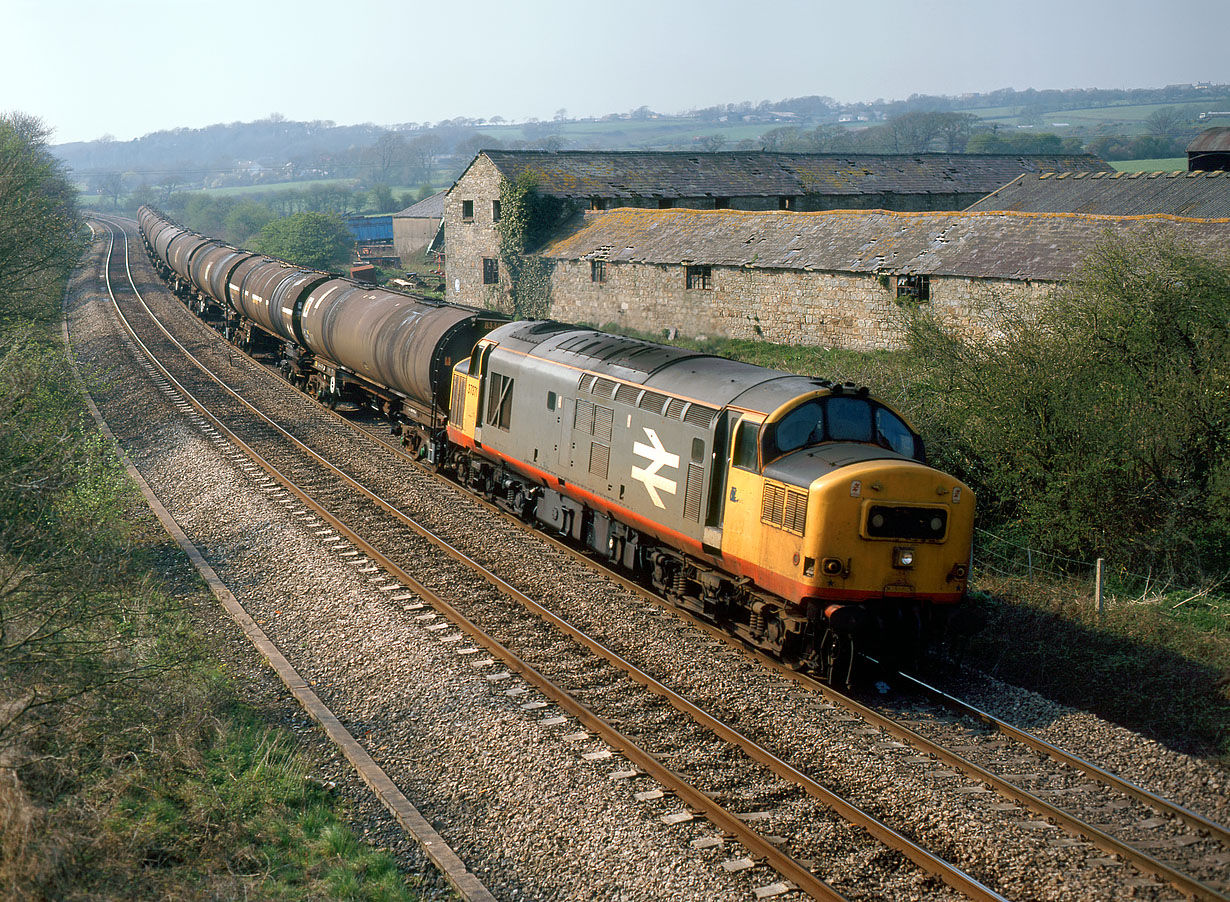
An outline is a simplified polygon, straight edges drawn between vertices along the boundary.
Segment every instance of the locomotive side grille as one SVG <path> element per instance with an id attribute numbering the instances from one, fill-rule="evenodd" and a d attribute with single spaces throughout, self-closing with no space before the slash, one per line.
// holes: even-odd
<path id="1" fill-rule="evenodd" d="M 694 403 L 692 403 L 688 408 L 683 418 L 688 423 L 707 429 L 711 424 L 718 411 L 708 407 Z"/>
<path id="2" fill-rule="evenodd" d="M 784 516 L 785 488 L 773 484 L 765 483 L 762 501 L 762 521 L 780 527 L 782 526 Z"/>
<path id="3" fill-rule="evenodd" d="M 640 408 L 661 415 L 667 403 L 667 397 L 652 391 L 646 390 L 641 398 L 639 405 Z"/>
<path id="4" fill-rule="evenodd" d="M 703 477 L 703 467 L 695 464 L 689 464 L 684 499 L 684 518 L 699 523 L 701 505 Z"/>
<path id="5" fill-rule="evenodd" d="M 672 398 L 667 405 L 665 416 L 674 419 L 681 419 L 683 411 L 687 402 L 681 400 L 677 398 Z"/>
<path id="6" fill-rule="evenodd" d="M 580 378 L 578 384 L 578 390 L 580 391 L 591 392 L 596 377 L 591 374 L 583 374 Z"/>
<path id="7" fill-rule="evenodd" d="M 635 407 L 640 391 L 639 387 L 625 383 L 621 383 L 616 391 L 615 398 L 617 402 L 623 403 Z"/>
<path id="8" fill-rule="evenodd" d="M 577 398 L 575 410 L 574 430 L 588 434 L 593 434 L 594 420 L 594 405 L 590 402 Z"/>
<path id="9" fill-rule="evenodd" d="M 450 400 L 450 419 L 455 425 L 460 426 L 463 418 L 464 408 L 465 386 L 465 378 L 459 374 L 455 374 L 452 383 L 452 392 Z"/>
<path id="10" fill-rule="evenodd" d="M 784 529 L 802 535 L 805 531 L 807 503 L 807 494 L 795 491 L 787 490 L 783 523 Z"/>
<path id="11" fill-rule="evenodd" d="M 805 531 L 807 498 L 805 493 L 792 490 L 766 482 L 762 502 L 762 521 L 790 532 L 802 535 Z"/>
<path id="12" fill-rule="evenodd" d="M 598 377 L 591 390 L 593 394 L 605 398 L 611 398 L 614 394 L 616 390 L 616 383 L 609 379 Z"/>
<path id="13" fill-rule="evenodd" d="M 596 442 L 592 442 L 590 449 L 589 474 L 606 480 L 608 475 L 610 448 L 606 445 Z"/>
<path id="14" fill-rule="evenodd" d="M 599 405 L 594 405 L 593 435 L 598 438 L 606 441 L 610 441 L 612 436 L 613 416 L 613 409 L 604 407 Z"/>

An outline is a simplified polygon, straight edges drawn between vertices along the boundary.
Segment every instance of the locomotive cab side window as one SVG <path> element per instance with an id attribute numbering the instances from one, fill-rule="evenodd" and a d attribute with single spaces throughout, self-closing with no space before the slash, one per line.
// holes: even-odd
<path id="1" fill-rule="evenodd" d="M 916 454 L 916 445 L 914 435 L 902 420 L 885 408 L 879 407 L 875 412 L 876 439 L 878 443 L 890 448 L 903 456 L 921 459 L 921 455 Z"/>
<path id="2" fill-rule="evenodd" d="M 738 468 L 755 472 L 758 471 L 757 451 L 757 436 L 759 424 L 743 418 L 739 424 L 736 431 L 732 461 L 733 465 Z"/>

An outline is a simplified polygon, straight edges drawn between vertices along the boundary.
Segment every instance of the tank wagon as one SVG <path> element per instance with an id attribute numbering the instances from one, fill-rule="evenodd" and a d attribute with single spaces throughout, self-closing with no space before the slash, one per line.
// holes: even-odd
<path id="1" fill-rule="evenodd" d="M 143 239 L 159 271 L 186 302 L 199 313 L 215 313 L 226 336 L 244 350 L 273 352 L 285 377 L 331 407 L 347 397 L 381 410 L 414 451 L 433 461 L 443 442 L 451 367 L 468 355 L 479 337 L 508 320 L 505 316 L 381 289 L 236 248 L 179 227 L 147 206 L 137 214 Z"/>
<path id="2" fill-rule="evenodd" d="M 328 404 L 350 395 L 382 411 L 423 459 L 520 517 L 579 542 L 600 558 L 638 573 L 674 603 L 723 626 L 745 641 L 836 683 L 848 682 L 858 650 L 900 665 L 920 649 L 931 626 L 964 597 L 969 571 L 975 497 L 966 485 L 927 465 L 923 440 L 894 409 L 858 386 L 829 382 L 551 321 L 508 322 L 505 316 L 369 287 L 200 239 L 143 208 L 140 221 L 148 246 L 167 273 L 228 310 L 228 332 L 242 345 L 259 333 L 276 342 L 284 375 Z"/>

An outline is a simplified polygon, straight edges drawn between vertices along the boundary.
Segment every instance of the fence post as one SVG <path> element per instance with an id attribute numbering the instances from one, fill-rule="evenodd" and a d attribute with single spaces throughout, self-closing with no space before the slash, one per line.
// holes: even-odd
<path id="1" fill-rule="evenodd" d="M 1027 568 L 1028 580 L 1032 582 L 1033 575 L 1032 556 L 1032 549 L 1027 547 L 1026 549 L 1027 553 Z"/>
<path id="2" fill-rule="evenodd" d="M 1096 564 L 1096 576 L 1095 595 L 1096 609 L 1099 616 L 1103 615 L 1103 572 L 1104 558 L 1098 558 Z"/>

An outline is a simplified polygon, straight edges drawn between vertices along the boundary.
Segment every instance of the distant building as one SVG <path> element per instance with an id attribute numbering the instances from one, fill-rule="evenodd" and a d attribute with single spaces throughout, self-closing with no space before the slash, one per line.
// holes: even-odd
<path id="1" fill-rule="evenodd" d="M 1230 127 L 1213 127 L 1202 132 L 1187 146 L 1188 170 L 1193 171 L 1230 170 Z"/>
<path id="2" fill-rule="evenodd" d="M 637 152 L 481 150 L 449 191 L 444 205 L 443 226 L 447 249 L 446 278 L 450 299 L 478 306 L 507 306 L 508 285 L 498 261 L 501 186 L 525 175 L 533 179 L 540 194 L 560 199 L 573 209 L 608 210 L 616 207 L 810 211 L 841 209 L 960 210 L 1026 172 L 1110 170 L 1107 164 L 1095 155 L 833 154 L 803 154 L 748 152 Z"/>
<path id="3" fill-rule="evenodd" d="M 355 254 L 362 261 L 380 265 L 398 265 L 399 261 L 394 249 L 392 219 L 390 214 L 370 216 L 354 216 L 346 217 L 344 222 L 355 238 Z"/>
<path id="4" fill-rule="evenodd" d="M 969 207 L 968 211 L 1001 211 L 1104 214 L 1124 216 L 1162 214 L 1201 219 L 1230 218 L 1230 173 L 1221 171 L 1205 172 L 1179 172 L 1054 173 L 1026 174 Z"/>
<path id="5" fill-rule="evenodd" d="M 394 249 L 402 261 L 407 263 L 412 259 L 422 259 L 428 247 L 432 244 L 441 228 L 447 191 L 441 191 L 391 216 Z"/>
<path id="6" fill-rule="evenodd" d="M 1042 302 L 1057 284 L 1071 277 L 1097 244 L 1109 235 L 1131 238 L 1158 232 L 1192 248 L 1223 252 L 1230 246 L 1230 219 L 1192 221 L 1168 216 L 1121 217 L 1047 213 L 834 211 L 810 213 L 626 209 L 589 214 L 541 251 L 550 264 L 551 316 L 564 321 L 619 325 L 649 332 L 674 328 L 683 333 L 866 350 L 901 347 L 905 337 L 905 308 L 923 303 L 938 317 L 968 337 L 994 337 L 1002 310 Z"/>

